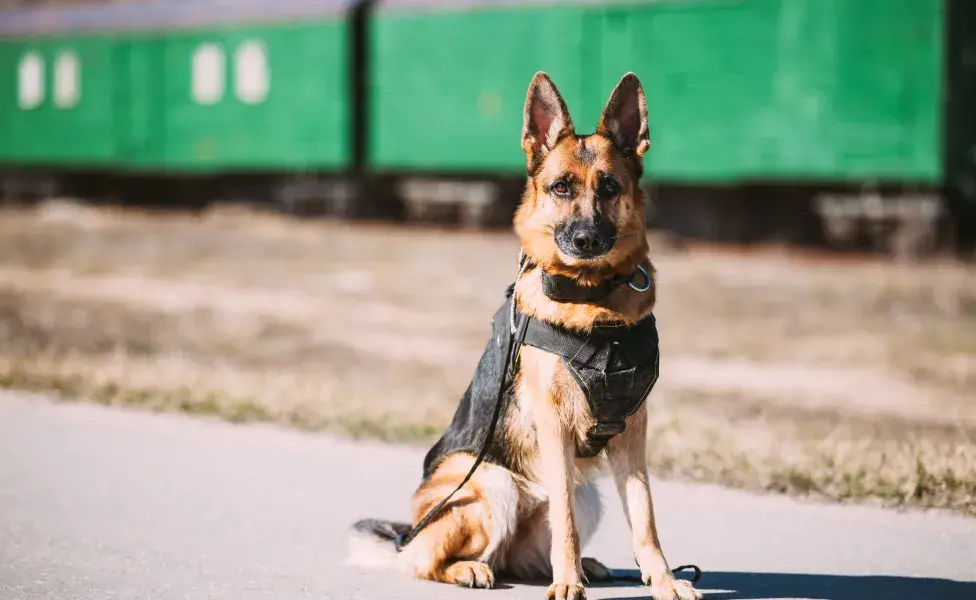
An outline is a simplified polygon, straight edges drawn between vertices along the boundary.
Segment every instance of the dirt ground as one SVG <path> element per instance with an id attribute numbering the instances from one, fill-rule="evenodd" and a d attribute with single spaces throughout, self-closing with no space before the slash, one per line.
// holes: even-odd
<path id="1" fill-rule="evenodd" d="M 422 443 L 431 442 L 449 419 L 487 339 L 491 318 L 515 272 L 517 241 L 511 233 L 465 233 L 403 227 L 303 221 L 236 210 L 219 210 L 204 215 L 150 214 L 49 203 L 37 209 L 0 211 L 0 384 L 110 403 L 219 415 L 232 420 L 269 420 L 304 428 Z M 799 256 L 775 251 L 741 253 L 670 246 L 651 233 L 652 258 L 659 272 L 657 315 L 662 339 L 662 376 L 653 393 L 649 459 L 655 474 L 713 481 L 746 488 L 899 505 L 938 506 L 976 516 L 976 270 L 946 261 L 909 265 L 866 260 Z"/>

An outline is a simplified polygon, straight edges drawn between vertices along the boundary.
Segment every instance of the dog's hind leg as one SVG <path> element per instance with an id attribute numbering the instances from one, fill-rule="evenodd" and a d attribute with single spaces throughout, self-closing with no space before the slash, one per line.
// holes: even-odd
<path id="1" fill-rule="evenodd" d="M 440 512 L 401 552 L 400 564 L 415 577 L 470 587 L 489 588 L 494 586 L 494 574 L 490 565 L 494 557 L 507 543 L 514 533 L 517 517 L 519 493 L 510 472 L 500 466 L 483 463 L 467 483 Z M 456 453 L 446 458 L 427 481 L 415 493 L 413 499 L 414 524 L 420 520 L 458 485 L 473 465 L 474 457 L 466 453 Z"/>
<path id="2" fill-rule="evenodd" d="M 552 540 L 548 518 L 548 508 L 544 494 L 540 497 L 536 494 L 528 493 L 523 496 L 527 510 L 523 512 L 519 522 L 518 533 L 508 548 L 505 558 L 505 574 L 520 580 L 535 580 L 552 579 L 551 553 L 552 549 Z M 596 485 L 590 481 L 586 481 L 577 487 L 574 494 L 574 517 L 581 545 L 585 545 L 597 528 L 602 512 L 601 500 Z M 582 557 L 581 564 L 585 581 L 593 582 L 604 581 L 613 575 L 603 565 L 593 558 Z"/>

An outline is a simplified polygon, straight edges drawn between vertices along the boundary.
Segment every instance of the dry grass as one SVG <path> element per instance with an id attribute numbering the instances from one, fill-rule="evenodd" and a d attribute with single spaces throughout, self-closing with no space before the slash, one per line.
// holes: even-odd
<path id="1" fill-rule="evenodd" d="M 0 385 L 61 393 L 65 397 L 218 415 L 237 421 L 260 420 L 399 441 L 430 442 L 447 422 L 484 345 L 491 318 L 514 271 L 517 243 L 510 234 L 470 234 L 289 220 L 234 211 L 203 216 L 153 215 L 47 205 L 40 211 L 0 212 Z M 726 483 L 737 486 L 842 499 L 873 499 L 889 504 L 947 507 L 976 516 L 976 273 L 958 264 L 897 265 L 863 261 L 805 260 L 772 253 L 746 256 L 704 251 L 677 252 L 661 246 L 654 259 L 660 273 L 659 321 L 663 340 L 662 378 L 652 397 L 651 465 L 657 473 Z"/>

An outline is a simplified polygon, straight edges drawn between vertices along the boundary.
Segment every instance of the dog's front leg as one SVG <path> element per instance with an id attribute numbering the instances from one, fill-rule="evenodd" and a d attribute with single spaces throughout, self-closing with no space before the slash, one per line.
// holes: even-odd
<path id="1" fill-rule="evenodd" d="M 646 463 L 646 443 L 647 411 L 645 403 L 635 414 L 628 418 L 625 431 L 611 439 L 607 446 L 607 455 L 632 533 L 632 543 L 644 584 L 651 586 L 652 597 L 656 600 L 699 600 L 703 597 L 688 581 L 675 579 L 667 563 L 658 537 Z"/>
<path id="2" fill-rule="evenodd" d="M 550 557 L 553 579 L 547 593 L 547 598 L 557 600 L 585 600 L 579 535 L 576 528 L 573 497 L 573 461 L 575 450 L 572 433 L 566 420 L 561 418 L 560 399 L 553 395 L 552 372 L 557 358 L 528 347 L 523 347 L 523 377 L 520 393 L 524 405 L 531 406 L 538 445 L 538 476 L 547 493 L 549 505 L 548 516 L 551 534 L 551 548 Z"/>
<path id="3" fill-rule="evenodd" d="M 555 410 L 537 410 L 536 427 L 540 458 L 540 476 L 549 500 L 549 521 L 551 533 L 551 550 L 550 559 L 553 571 L 553 582 L 548 591 L 547 598 L 558 600 L 582 600 L 585 596 L 582 584 L 582 571 L 580 541 L 575 524 L 571 471 L 572 467 L 573 447 L 571 438 L 560 422 Z M 554 400 L 547 397 L 544 402 L 548 404 Z"/>

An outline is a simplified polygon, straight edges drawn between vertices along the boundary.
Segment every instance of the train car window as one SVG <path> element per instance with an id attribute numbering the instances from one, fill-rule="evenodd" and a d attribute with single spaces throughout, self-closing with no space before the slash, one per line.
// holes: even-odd
<path id="1" fill-rule="evenodd" d="M 31 51 L 25 54 L 21 59 L 18 70 L 18 102 L 21 109 L 30 110 L 37 108 L 42 104 L 44 97 L 44 61 L 39 53 Z"/>
<path id="2" fill-rule="evenodd" d="M 250 39 L 239 46 L 235 56 L 235 87 L 238 98 L 243 102 L 249 104 L 257 104 L 263 102 L 268 95 L 270 83 L 269 71 L 266 50 L 262 42 Z"/>
<path id="3" fill-rule="evenodd" d="M 54 70 L 54 102 L 57 107 L 63 109 L 68 109 L 77 105 L 81 95 L 81 65 L 76 53 L 69 50 L 61 53 L 55 61 Z"/>
<path id="4" fill-rule="evenodd" d="M 226 71 L 224 50 L 217 44 L 207 43 L 198 47 L 192 58 L 192 94 L 195 101 L 202 105 L 213 105 L 220 101 L 224 95 Z"/>

